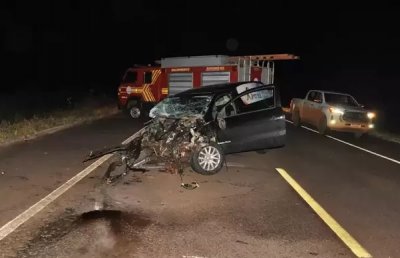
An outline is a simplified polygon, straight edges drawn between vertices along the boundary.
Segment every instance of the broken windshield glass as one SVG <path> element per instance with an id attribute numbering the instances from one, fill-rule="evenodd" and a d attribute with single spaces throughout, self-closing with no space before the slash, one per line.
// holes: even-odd
<path id="1" fill-rule="evenodd" d="M 180 96 L 178 97 L 170 97 L 165 99 L 159 103 L 151 110 L 150 115 L 152 117 L 158 116 L 163 117 L 177 118 L 181 118 L 185 116 L 204 116 L 212 99 L 211 96 Z"/>

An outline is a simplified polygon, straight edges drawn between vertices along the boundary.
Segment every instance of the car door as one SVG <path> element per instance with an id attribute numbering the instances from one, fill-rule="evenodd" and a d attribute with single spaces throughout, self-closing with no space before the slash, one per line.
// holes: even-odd
<path id="1" fill-rule="evenodd" d="M 314 97 L 310 103 L 308 112 L 309 118 L 309 122 L 313 125 L 317 126 L 321 116 L 321 110 L 320 110 L 322 102 L 322 93 L 320 92 L 315 92 L 315 96 Z"/>
<path id="2" fill-rule="evenodd" d="M 286 129 L 285 118 L 281 106 L 280 98 L 278 89 L 274 86 L 268 86 L 264 85 L 250 89 L 241 93 L 235 97 L 228 103 L 224 107 L 217 115 L 217 123 L 220 125 L 217 130 L 217 134 L 218 142 L 222 147 L 225 153 L 232 153 L 282 147 L 285 143 Z"/>
<path id="3" fill-rule="evenodd" d="M 303 112 L 301 115 L 301 119 L 306 122 L 310 122 L 312 120 L 312 116 L 311 116 L 313 105 L 315 104 L 314 99 L 316 95 L 316 92 L 314 91 L 310 91 L 303 103 Z"/>

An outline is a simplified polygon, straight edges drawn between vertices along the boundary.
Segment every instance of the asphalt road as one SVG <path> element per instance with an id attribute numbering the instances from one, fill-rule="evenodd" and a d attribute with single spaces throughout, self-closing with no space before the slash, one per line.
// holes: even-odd
<path id="1" fill-rule="evenodd" d="M 335 139 L 322 136 L 304 128 L 295 128 L 287 122 L 287 144 L 284 148 L 267 151 L 264 155 L 251 152 L 227 156 L 229 167 L 214 176 L 201 176 L 191 172 L 185 173 L 184 182 L 196 181 L 201 186 L 194 190 L 186 190 L 180 187 L 181 182 L 178 176 L 153 171 L 137 174 L 130 174 L 119 184 L 99 187 L 100 178 L 106 169 L 107 161 L 0 241 L 0 257 L 356 257 L 353 253 L 279 174 L 275 168 L 283 168 L 355 239 L 374 257 L 400 257 L 400 165 L 393 161 L 400 160 L 400 145 L 369 137 L 357 140 L 345 134 L 334 134 Z M 121 115 L 63 131 L 0 150 L 0 176 L 0 228 L 90 165 L 80 161 L 91 150 L 120 143 L 140 128 L 140 123 L 128 119 Z M 340 142 L 336 139 L 358 146 L 362 149 Z M 98 211 L 98 203 L 107 205 Z"/>

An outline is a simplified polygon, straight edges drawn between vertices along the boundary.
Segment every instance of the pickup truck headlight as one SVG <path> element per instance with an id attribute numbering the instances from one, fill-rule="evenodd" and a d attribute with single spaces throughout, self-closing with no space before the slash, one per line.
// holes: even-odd
<path id="1" fill-rule="evenodd" d="M 329 109 L 331 113 L 343 115 L 344 114 L 344 110 L 338 108 L 330 107 Z"/>
<path id="2" fill-rule="evenodd" d="M 375 118 L 376 116 L 376 114 L 372 112 L 368 112 L 367 115 L 368 118 L 371 119 Z"/>

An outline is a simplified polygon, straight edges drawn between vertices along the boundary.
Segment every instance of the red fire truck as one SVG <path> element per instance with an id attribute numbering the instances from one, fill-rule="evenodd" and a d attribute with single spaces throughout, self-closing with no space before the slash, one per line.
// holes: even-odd
<path id="1" fill-rule="evenodd" d="M 281 60 L 292 60 L 299 59 L 299 57 L 291 54 L 273 54 L 271 55 L 235 56 L 216 55 L 202 56 L 176 57 L 166 58 L 156 61 L 157 65 L 150 66 L 134 67 L 127 69 L 118 90 L 118 107 L 127 111 L 130 116 L 134 118 L 138 118 L 149 110 L 152 106 L 166 97 L 188 89 L 223 83 L 249 81 L 260 81 L 266 84 L 273 84 L 274 80 L 274 62 Z"/>

